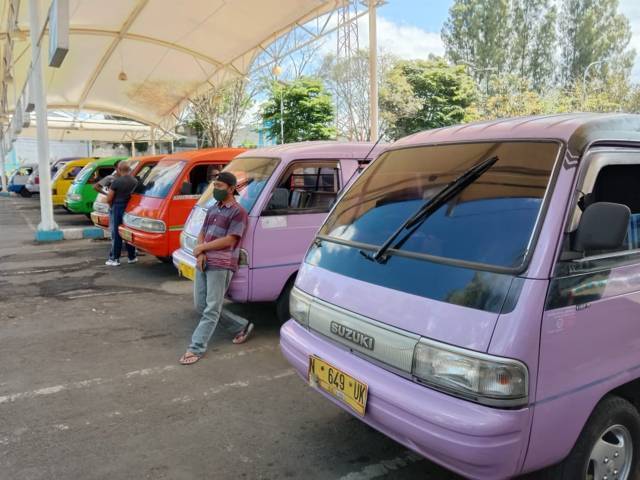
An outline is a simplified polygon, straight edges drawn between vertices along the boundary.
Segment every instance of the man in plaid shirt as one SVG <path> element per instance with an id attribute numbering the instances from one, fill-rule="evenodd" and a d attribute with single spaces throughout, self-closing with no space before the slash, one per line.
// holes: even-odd
<path id="1" fill-rule="evenodd" d="M 235 200 L 234 195 L 237 179 L 231 172 L 221 172 L 215 180 L 213 196 L 216 201 L 208 210 L 193 253 L 197 260 L 197 268 L 194 286 L 194 301 L 196 308 L 202 317 L 192 336 L 191 343 L 187 351 L 179 360 L 182 365 L 190 365 L 196 363 L 204 354 L 220 319 L 229 320 L 237 325 L 239 331 L 232 342 L 236 344 L 244 343 L 253 331 L 253 324 L 245 320 L 242 324 L 234 317 L 224 316 L 223 311 L 224 296 L 234 273 L 237 269 L 242 238 L 247 228 L 247 212 Z"/>

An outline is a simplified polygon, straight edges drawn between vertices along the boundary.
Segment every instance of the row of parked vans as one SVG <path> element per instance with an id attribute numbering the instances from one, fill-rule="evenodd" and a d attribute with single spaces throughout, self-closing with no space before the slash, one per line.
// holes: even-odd
<path id="1" fill-rule="evenodd" d="M 368 144 L 316 143 L 289 145 L 243 152 L 214 150 L 139 160 L 140 188 L 132 198 L 120 234 L 131 243 L 167 261 L 169 255 L 182 276 L 193 278 L 193 248 L 206 210 L 213 200 L 207 181 L 222 167 L 239 178 L 238 200 L 249 213 L 249 228 L 242 244 L 242 265 L 230 287 L 229 298 L 240 302 L 276 300 L 283 323 L 280 349 L 306 382 L 329 400 L 409 448 L 466 477 L 477 479 L 506 479 L 545 468 L 537 478 L 570 480 L 637 479 L 640 470 L 640 116 L 574 114 L 495 121 L 422 132 L 381 148 Z M 105 228 L 107 206 L 99 200 L 91 218 Z M 76 185 L 91 175 L 79 173 Z M 98 169 L 96 161 L 84 168 Z"/>

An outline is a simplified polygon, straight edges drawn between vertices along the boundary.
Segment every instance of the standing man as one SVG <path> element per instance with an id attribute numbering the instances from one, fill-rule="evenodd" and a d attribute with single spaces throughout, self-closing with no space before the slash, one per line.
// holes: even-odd
<path id="1" fill-rule="evenodd" d="M 117 160 L 114 164 L 114 171 L 110 174 L 106 176 L 96 183 L 95 183 L 93 187 L 98 193 L 106 195 L 108 194 L 108 190 L 110 187 L 113 181 L 118 175 L 118 165 L 123 160 Z"/>
<path id="2" fill-rule="evenodd" d="M 119 266 L 123 240 L 120 236 L 118 228 L 122 223 L 125 210 L 130 197 L 137 185 L 137 181 L 131 174 L 130 165 L 125 161 L 121 161 L 117 167 L 117 174 L 111 183 L 107 196 L 107 202 L 110 206 L 110 225 L 112 241 L 112 246 L 109 258 L 105 264 L 108 266 Z M 126 244 L 129 265 L 138 261 L 135 247 L 127 243 Z"/>
<path id="3" fill-rule="evenodd" d="M 247 226 L 247 212 L 236 202 L 234 195 L 237 179 L 232 173 L 223 171 L 215 179 L 213 196 L 216 201 L 208 210 L 193 253 L 197 260 L 197 268 L 194 286 L 194 301 L 196 309 L 202 316 L 200 321 L 192 336 L 191 343 L 186 353 L 178 361 L 184 365 L 195 364 L 205 353 L 209 342 L 221 317 L 235 324 L 239 329 L 233 340 L 235 344 L 245 343 L 253 331 L 253 324 L 247 321 L 241 322 L 234 317 L 223 316 L 223 305 L 225 294 L 238 265 L 240 245 Z"/>

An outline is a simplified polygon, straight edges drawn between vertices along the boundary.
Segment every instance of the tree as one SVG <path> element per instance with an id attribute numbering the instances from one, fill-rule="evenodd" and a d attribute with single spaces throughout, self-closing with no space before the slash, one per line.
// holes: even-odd
<path id="1" fill-rule="evenodd" d="M 590 73 L 601 77 L 607 75 L 610 70 L 615 70 L 628 76 L 635 57 L 635 51 L 628 49 L 631 33 L 629 21 L 624 15 L 618 12 L 618 0 L 564 0 L 560 25 L 562 48 L 561 80 L 564 86 L 569 86 L 573 83 L 582 79 L 586 69 L 594 61 L 607 61 L 593 67 Z"/>
<path id="2" fill-rule="evenodd" d="M 556 24 L 557 20 L 557 10 L 550 0 L 510 0 L 510 24 L 509 57 L 510 74 L 516 74 L 528 81 L 530 88 L 538 92 L 553 82 L 554 60 L 557 45 Z"/>
<path id="3" fill-rule="evenodd" d="M 332 54 L 325 56 L 320 72 L 326 86 L 333 96 L 336 106 L 336 125 L 339 136 L 352 140 L 361 141 L 366 141 L 370 139 L 370 109 L 369 94 L 370 90 L 369 61 L 369 50 L 361 49 L 350 59 L 338 58 Z M 383 53 L 378 56 L 378 68 L 379 88 L 383 80 L 397 60 L 393 55 Z"/>
<path id="4" fill-rule="evenodd" d="M 196 131 L 202 146 L 219 147 L 231 147 L 238 126 L 252 104 L 254 92 L 248 88 L 246 80 L 238 79 L 213 88 L 207 92 L 191 100 L 189 107 L 191 115 L 187 116 L 187 124 Z"/>
<path id="5" fill-rule="evenodd" d="M 334 119 L 334 114 L 331 96 L 325 89 L 321 81 L 317 79 L 307 78 L 301 78 L 285 85 L 278 82 L 273 83 L 268 99 L 263 106 L 262 113 L 263 122 L 267 127 L 270 138 L 279 140 L 287 143 L 311 140 L 322 140 L 335 138 L 336 131 L 333 125 Z M 281 138 L 281 99 L 284 112 L 284 139 Z"/>
<path id="6" fill-rule="evenodd" d="M 474 78 L 478 83 L 483 83 L 493 74 L 499 74 L 507 69 L 507 56 L 509 48 L 509 0 L 455 0 L 449 11 L 449 17 L 442 30 L 441 35 L 445 46 L 447 58 L 456 64 L 464 63 L 471 66 L 471 71 Z"/>
<path id="7" fill-rule="evenodd" d="M 451 66 L 444 59 L 435 57 L 429 60 L 402 61 L 393 68 L 385 80 L 380 97 L 381 113 L 387 124 L 387 135 L 392 138 L 398 138 L 418 131 L 446 126 L 462 122 L 466 119 L 466 111 L 472 104 L 476 96 L 476 89 L 472 79 L 467 75 L 465 66 Z"/>

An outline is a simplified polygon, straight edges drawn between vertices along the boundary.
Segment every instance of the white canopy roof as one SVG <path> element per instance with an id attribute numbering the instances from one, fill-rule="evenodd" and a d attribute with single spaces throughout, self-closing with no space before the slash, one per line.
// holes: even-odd
<path id="1" fill-rule="evenodd" d="M 70 0 L 70 51 L 60 69 L 45 67 L 45 81 L 49 109 L 88 110 L 114 113 L 148 124 L 168 128 L 175 123 L 174 115 L 178 112 L 187 98 L 235 75 L 246 76 L 254 57 L 279 36 L 294 28 L 336 8 L 345 0 Z M 29 20 L 28 1 L 22 0 L 20 4 L 18 30 L 12 34 L 13 41 L 14 83 L 8 90 L 8 106 L 13 108 L 25 82 L 30 63 Z M 0 50 L 4 48 L 7 32 L 8 1 L 0 1 Z M 42 22 L 51 0 L 39 0 L 41 7 L 40 17 Z M 48 35 L 43 38 L 43 55 L 47 51 Z M 121 72 L 126 74 L 127 81 L 118 80 Z"/>
<path id="2" fill-rule="evenodd" d="M 124 143 L 133 141 L 140 142 L 147 142 L 152 140 L 151 127 L 135 122 L 101 119 L 91 119 L 81 120 L 48 118 L 48 129 L 49 139 L 53 141 L 76 140 L 89 140 L 119 143 Z M 181 136 L 171 134 L 164 131 L 156 130 L 154 139 L 158 142 L 176 140 Z M 36 122 L 32 121 L 31 125 L 21 130 L 20 137 L 37 138 Z"/>

